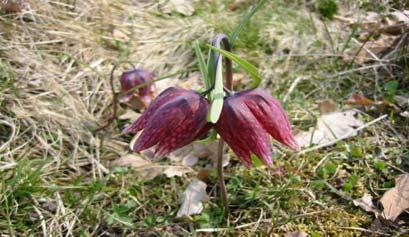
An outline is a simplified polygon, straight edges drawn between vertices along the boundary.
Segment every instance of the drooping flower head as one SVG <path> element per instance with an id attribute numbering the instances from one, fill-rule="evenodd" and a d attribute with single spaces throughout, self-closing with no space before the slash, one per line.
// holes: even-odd
<path id="1" fill-rule="evenodd" d="M 271 158 L 272 150 L 269 134 L 279 142 L 293 149 L 298 151 L 299 147 L 296 142 L 291 130 L 290 122 L 285 112 L 278 101 L 266 92 L 260 89 L 254 89 L 237 93 L 226 98 L 224 102 L 220 118 L 215 127 L 217 131 L 235 153 L 247 167 L 252 167 L 251 154 L 255 154 L 259 158 L 267 165 L 273 164 Z"/>
<path id="2" fill-rule="evenodd" d="M 186 145 L 192 142 L 206 133 L 211 127 L 206 120 L 206 116 L 208 109 L 208 102 L 202 95 L 192 90 L 186 90 L 181 88 L 171 87 L 160 94 L 134 123 L 124 129 L 123 133 L 136 133 L 143 130 L 141 134 L 133 145 L 132 149 L 137 152 L 147 149 L 155 145 L 155 156 L 160 157 Z"/>
<path id="3" fill-rule="evenodd" d="M 134 99 L 138 99 L 142 100 L 145 104 L 149 104 L 153 95 L 153 89 L 151 84 L 149 82 L 153 80 L 154 76 L 151 72 L 141 69 L 136 69 L 127 71 L 122 74 L 120 78 L 121 90 L 122 98 L 121 98 L 123 102 L 129 102 Z M 133 89 L 137 86 L 145 84 L 148 83 L 135 91 Z"/>

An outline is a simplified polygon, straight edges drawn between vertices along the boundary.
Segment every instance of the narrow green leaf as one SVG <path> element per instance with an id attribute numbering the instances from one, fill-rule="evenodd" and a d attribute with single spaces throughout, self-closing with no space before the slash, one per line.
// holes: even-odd
<path id="1" fill-rule="evenodd" d="M 194 45 L 195 47 L 196 56 L 198 60 L 199 68 L 201 72 L 204 83 L 207 91 L 211 86 L 211 82 L 208 76 L 207 71 L 207 66 L 205 62 L 204 56 L 200 48 L 199 42 L 197 40 Z"/>
<path id="2" fill-rule="evenodd" d="M 209 49 L 208 53 L 208 57 L 207 72 L 208 77 L 212 85 L 214 81 L 214 66 L 215 64 L 214 53 L 212 49 Z"/>
<path id="3" fill-rule="evenodd" d="M 248 73 L 249 73 L 253 80 L 252 84 L 249 87 L 254 88 L 258 87 L 261 82 L 261 78 L 256 67 L 250 63 L 246 60 L 242 59 L 237 55 L 222 49 L 217 48 L 210 45 L 208 45 L 211 49 L 216 51 L 220 53 L 224 56 L 230 59 L 239 65 Z"/>
<path id="4" fill-rule="evenodd" d="M 250 9 L 247 14 L 246 13 L 240 22 L 234 29 L 232 34 L 231 35 L 230 39 L 231 45 L 235 45 L 234 44 L 237 38 L 240 33 L 244 28 L 249 21 L 252 16 L 257 12 L 266 1 L 267 0 L 260 0 L 257 4 Z"/>
<path id="5" fill-rule="evenodd" d="M 214 55 L 214 51 L 213 51 L 210 49 L 209 48 L 208 54 L 207 69 L 207 73 L 209 81 L 211 86 L 214 84 L 214 68 L 215 62 Z M 209 101 L 212 101 L 212 93 L 208 93 L 207 97 Z"/>
<path id="6" fill-rule="evenodd" d="M 210 107 L 207 118 L 207 121 L 212 123 L 216 123 L 218 120 L 220 116 L 223 105 L 223 99 L 224 95 L 223 86 L 223 78 L 222 61 L 222 57 L 219 57 L 218 61 L 217 62 L 217 69 L 215 77 L 215 87 L 213 91 L 212 99 Z"/>

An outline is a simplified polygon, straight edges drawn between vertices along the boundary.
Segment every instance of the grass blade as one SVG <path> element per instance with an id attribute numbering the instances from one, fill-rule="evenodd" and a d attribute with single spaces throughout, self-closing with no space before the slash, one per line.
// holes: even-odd
<path id="1" fill-rule="evenodd" d="M 250 9 L 246 15 L 244 15 L 244 16 L 238 25 L 233 29 L 233 33 L 231 34 L 230 41 L 231 45 L 233 46 L 238 36 L 245 27 L 251 18 L 261 7 L 266 1 L 267 0 L 260 0 L 257 4 Z"/>
<path id="2" fill-rule="evenodd" d="M 210 88 L 212 84 L 211 83 L 210 79 L 208 76 L 207 66 L 205 61 L 204 56 L 200 48 L 199 42 L 197 40 L 194 44 L 194 45 L 196 56 L 198 60 L 199 68 L 201 72 L 204 82 L 206 90 Z"/>
<path id="3" fill-rule="evenodd" d="M 211 48 L 210 50 L 209 48 L 208 55 L 208 59 L 207 70 L 207 74 L 211 84 L 212 85 L 214 81 L 214 68 L 215 62 L 214 57 L 214 53 Z"/>

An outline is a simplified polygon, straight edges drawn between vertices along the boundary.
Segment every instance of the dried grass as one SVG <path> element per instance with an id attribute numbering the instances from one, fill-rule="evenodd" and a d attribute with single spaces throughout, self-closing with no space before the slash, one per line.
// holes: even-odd
<path id="1" fill-rule="evenodd" d="M 10 89 L 2 93 L 1 100 L 7 104 L 2 113 L 6 124 L 14 128 L 7 143 L 2 144 L 4 160 L 11 163 L 23 157 L 51 157 L 54 161 L 47 169 L 77 168 L 93 163 L 94 173 L 107 172 L 102 164 L 108 157 L 115 158 L 118 154 L 126 152 L 127 146 L 117 137 L 117 130 L 106 138 L 105 148 L 110 150 L 101 156 L 99 151 L 101 138 L 92 131 L 104 123 L 112 100 L 108 80 L 109 73 L 113 65 L 121 60 L 127 60 L 154 71 L 158 75 L 173 73 L 190 65 L 192 55 L 186 43 L 197 38 L 202 38 L 209 35 L 204 23 L 199 17 L 187 22 L 183 18 L 171 19 L 166 15 L 158 16 L 157 10 L 160 3 L 118 1 L 114 2 L 102 1 L 70 1 L 66 3 L 50 1 L 31 1 L 29 10 L 19 15 L 3 15 L 0 19 L 0 26 L 3 30 L 0 39 L 2 71 L 10 73 L 15 80 L 15 90 Z"/>

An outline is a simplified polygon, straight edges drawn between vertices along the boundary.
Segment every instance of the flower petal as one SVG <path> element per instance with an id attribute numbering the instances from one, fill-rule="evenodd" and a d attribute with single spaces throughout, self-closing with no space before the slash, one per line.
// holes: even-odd
<path id="1" fill-rule="evenodd" d="M 300 148 L 295 139 L 292 133 L 290 122 L 286 113 L 282 107 L 278 100 L 277 100 L 268 93 L 260 89 L 256 89 L 248 91 L 242 92 L 241 95 L 246 104 L 257 119 L 272 137 L 281 143 L 299 152 Z"/>
<path id="2" fill-rule="evenodd" d="M 136 70 L 131 70 L 123 73 L 120 78 L 121 87 L 121 91 L 123 94 L 127 94 L 129 90 L 130 90 L 137 86 L 142 84 L 153 80 L 153 73 L 150 72 L 142 69 L 134 69 Z M 151 85 L 149 84 L 139 88 L 139 95 L 142 96 L 146 96 L 151 93 Z M 128 93 L 132 94 L 135 92 L 130 92 Z"/>
<path id="3" fill-rule="evenodd" d="M 162 106 L 169 102 L 176 97 L 184 93 L 188 92 L 188 91 L 180 88 L 174 87 L 170 87 L 157 96 L 155 99 L 150 105 L 142 114 L 137 120 L 127 127 L 122 131 L 122 134 L 132 133 L 136 133 L 141 130 L 145 127 L 147 122 L 158 109 Z"/>
<path id="4" fill-rule="evenodd" d="M 189 113 L 191 113 L 188 99 L 185 96 L 181 96 L 159 108 L 151 117 L 144 128 L 142 134 L 138 138 L 133 148 L 134 151 L 140 151 L 149 148 L 153 146 L 166 137 L 167 130 L 172 130 L 182 124 L 187 117 Z"/>
<path id="5" fill-rule="evenodd" d="M 221 114 L 219 119 L 215 126 L 216 126 L 216 130 L 223 139 L 229 146 L 247 168 L 252 168 L 252 163 L 250 155 L 250 150 L 245 142 L 244 144 L 241 139 L 237 140 L 234 134 L 236 132 L 236 128 L 231 121 L 233 116 L 229 115 L 232 113 L 232 109 L 227 106 L 225 101 L 223 106 Z"/>
<path id="6" fill-rule="evenodd" d="M 272 156 L 270 140 L 268 134 L 260 124 L 241 98 L 237 96 L 233 96 L 226 99 L 223 108 L 222 115 L 220 119 L 220 123 L 216 124 L 216 129 L 225 141 L 242 160 L 247 167 L 251 166 L 251 159 L 250 154 L 252 153 L 256 155 L 267 165 L 272 165 L 271 155 Z"/>
<path id="7" fill-rule="evenodd" d="M 134 145 L 133 150 L 136 151 L 140 151 L 156 145 L 155 157 L 162 156 L 176 149 L 186 145 L 192 142 L 202 133 L 207 132 L 204 128 L 206 127 L 206 115 L 208 108 L 208 104 L 205 98 L 193 91 L 187 91 L 185 89 L 183 94 L 175 97 L 171 101 L 164 104 L 156 111 L 150 117 L 146 124 L 142 133 Z"/>
<path id="8" fill-rule="evenodd" d="M 192 105 L 192 109 L 187 115 L 186 119 L 181 124 L 174 128 L 166 131 L 165 138 L 160 140 L 156 147 L 155 157 L 160 157 L 166 154 L 184 146 L 192 142 L 205 133 L 211 128 L 208 124 L 205 118 L 208 110 L 208 105 L 207 101 L 203 98 L 199 97 L 198 106 Z"/>

